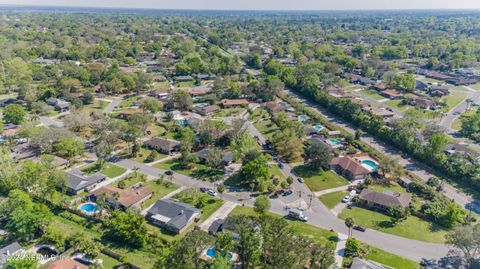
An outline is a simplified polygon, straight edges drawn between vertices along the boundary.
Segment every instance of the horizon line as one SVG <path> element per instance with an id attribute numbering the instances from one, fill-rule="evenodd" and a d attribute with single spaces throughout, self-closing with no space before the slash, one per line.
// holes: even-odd
<path id="1" fill-rule="evenodd" d="M 76 9 L 80 8 L 101 9 L 110 9 L 133 10 L 146 10 L 169 11 L 229 11 L 250 12 L 254 11 L 267 12 L 310 12 L 333 11 L 344 11 L 353 12 L 357 11 L 361 12 L 370 11 L 480 11 L 480 8 L 406 8 L 400 9 L 394 8 L 370 9 L 314 9 L 310 10 L 306 9 L 239 9 L 207 8 L 204 9 L 200 8 L 175 8 L 145 7 L 124 7 L 102 6 L 76 6 L 54 5 L 29 5 L 7 4 L 0 4 L 0 12 L 2 7 L 21 7 L 26 8 L 30 7 L 39 8 L 65 8 Z"/>

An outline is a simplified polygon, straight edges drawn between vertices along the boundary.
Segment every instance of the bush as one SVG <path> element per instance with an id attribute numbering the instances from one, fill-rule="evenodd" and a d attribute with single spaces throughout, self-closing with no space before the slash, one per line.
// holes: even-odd
<path id="1" fill-rule="evenodd" d="M 158 155 L 157 151 L 153 150 L 152 150 L 145 160 L 145 162 L 149 163 L 154 161 L 158 156 Z"/>

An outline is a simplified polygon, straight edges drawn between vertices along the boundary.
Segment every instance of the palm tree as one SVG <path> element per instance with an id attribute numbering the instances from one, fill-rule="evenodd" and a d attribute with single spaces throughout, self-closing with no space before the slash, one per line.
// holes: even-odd
<path id="1" fill-rule="evenodd" d="M 135 166 L 132 168 L 132 169 L 134 173 L 135 177 L 136 177 L 139 170 L 139 167 Z"/>
<path id="2" fill-rule="evenodd" d="M 345 219 L 345 225 L 348 227 L 349 231 L 348 237 L 351 237 L 352 231 L 352 229 L 355 224 L 355 222 L 353 218 L 349 217 Z"/>

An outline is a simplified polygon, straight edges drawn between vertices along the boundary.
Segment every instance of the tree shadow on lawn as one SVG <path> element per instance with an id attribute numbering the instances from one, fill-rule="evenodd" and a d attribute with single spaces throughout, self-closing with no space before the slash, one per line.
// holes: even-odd
<path id="1" fill-rule="evenodd" d="M 310 168 L 306 165 L 301 165 L 296 167 L 292 170 L 295 175 L 305 178 L 308 178 L 316 176 L 318 176 L 320 172 Z"/>

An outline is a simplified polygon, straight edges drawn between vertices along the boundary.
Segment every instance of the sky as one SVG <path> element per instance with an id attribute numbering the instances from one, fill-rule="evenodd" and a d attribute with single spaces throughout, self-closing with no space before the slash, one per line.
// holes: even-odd
<path id="1" fill-rule="evenodd" d="M 209 9 L 232 10 L 340 10 L 403 9 L 480 9 L 480 0 L 102 0 L 82 0 L 78 1 L 66 0 L 0 0 L 0 4 L 18 5 L 69 6 L 94 7 L 110 7 L 133 8 L 172 9 Z"/>

